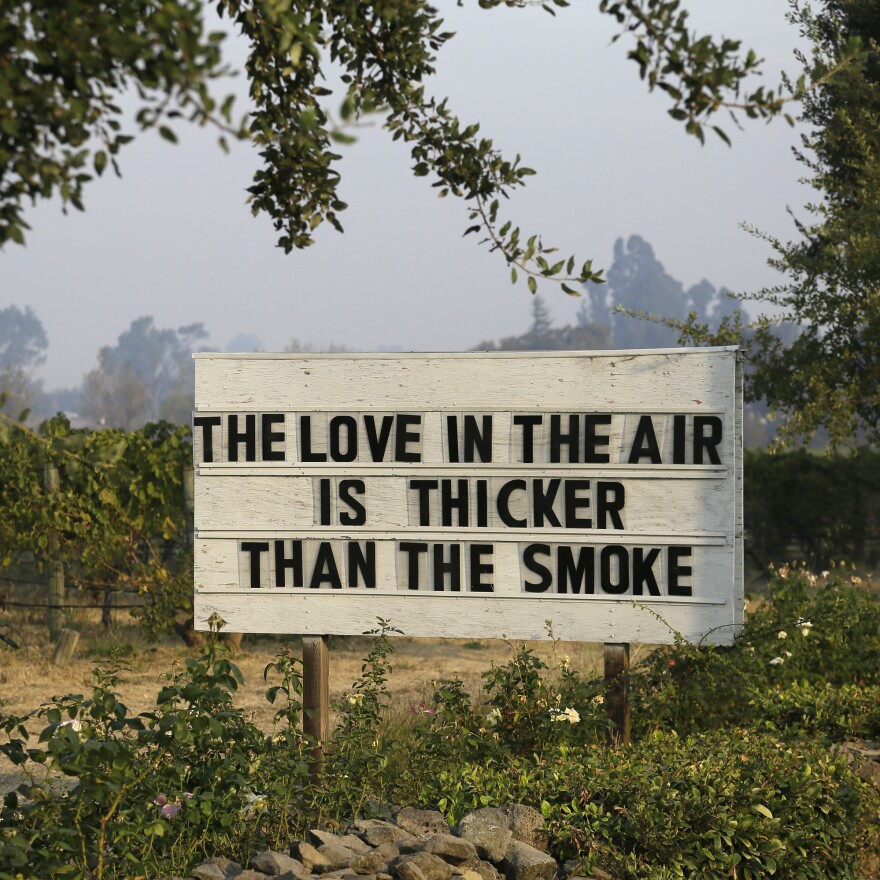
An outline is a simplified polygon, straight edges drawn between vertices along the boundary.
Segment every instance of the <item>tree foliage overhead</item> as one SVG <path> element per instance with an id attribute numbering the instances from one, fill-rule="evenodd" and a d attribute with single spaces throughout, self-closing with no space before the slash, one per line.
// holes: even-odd
<path id="1" fill-rule="evenodd" d="M 589 261 L 563 257 L 501 216 L 500 205 L 534 173 L 518 157 L 505 157 L 475 123 L 460 121 L 446 101 L 430 95 L 426 87 L 441 48 L 450 38 L 436 7 L 420 0 L 221 0 L 216 7 L 248 40 L 247 74 L 251 101 L 250 114 L 238 124 L 232 121 L 232 99 L 213 96 L 211 81 L 226 72 L 220 50 L 223 36 L 206 28 L 203 0 L 8 0 L 0 26 L 0 241 L 24 242 L 26 203 L 55 196 L 82 210 L 84 186 L 110 164 L 119 173 L 118 152 L 133 138 L 125 129 L 119 95 L 134 90 L 141 104 L 134 125 L 141 130 L 154 128 L 173 142 L 175 117 L 216 126 L 222 135 L 252 140 L 262 159 L 250 189 L 252 211 L 270 216 L 285 252 L 312 245 L 315 230 L 325 222 L 341 230 L 340 215 L 346 206 L 339 198 L 338 144 L 353 140 L 346 127 L 366 114 L 380 113 L 391 136 L 408 144 L 414 175 L 428 178 L 441 195 L 456 195 L 466 203 L 471 231 L 506 259 L 514 281 L 522 274 L 533 293 L 540 278 L 553 279 L 574 295 L 582 282 L 601 279 Z M 616 20 L 644 82 L 669 97 L 669 114 L 702 141 L 707 127 L 728 138 L 715 121 L 717 111 L 728 108 L 751 117 L 769 117 L 782 111 L 780 93 L 748 86 L 760 60 L 737 41 L 693 34 L 679 0 L 600 0 L 597 11 Z M 344 93 L 334 98 L 342 123 L 333 123 L 324 70 L 330 62 L 341 68 Z M 532 5 L 526 0 L 478 0 L 482 8 Z M 551 13 L 568 5 L 566 0 L 548 0 L 542 6 Z"/>
<path id="2" fill-rule="evenodd" d="M 764 398 L 783 418 L 781 440 L 810 438 L 823 427 L 834 446 L 858 439 L 880 440 L 880 7 L 871 0 L 826 0 L 818 13 L 795 3 L 791 17 L 812 45 L 809 55 L 800 54 L 806 82 L 801 121 L 810 127 L 796 156 L 809 173 L 816 200 L 806 206 L 807 218 L 795 218 L 797 238 L 787 241 L 752 230 L 768 242 L 774 252 L 769 262 L 786 276 L 781 285 L 739 298 L 774 307 L 749 325 L 737 313 L 714 332 L 694 314 L 683 322 L 671 321 L 685 340 L 715 344 L 741 343 L 749 352 L 751 365 L 745 390 L 752 399 Z"/>

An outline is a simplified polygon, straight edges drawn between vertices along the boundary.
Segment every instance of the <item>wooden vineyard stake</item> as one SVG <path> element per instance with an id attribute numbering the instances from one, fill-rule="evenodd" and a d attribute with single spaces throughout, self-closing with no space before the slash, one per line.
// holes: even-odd
<path id="1" fill-rule="evenodd" d="M 48 571 L 48 623 L 49 635 L 51 639 L 58 639 L 61 634 L 64 620 L 64 611 L 62 607 L 65 597 L 65 584 L 63 563 L 59 560 L 59 540 L 57 534 L 51 532 L 48 543 L 48 554 L 49 558 Z M 60 479 L 57 467 L 54 463 L 48 462 L 44 465 L 43 478 L 44 489 L 47 494 L 57 494 L 60 490 Z"/>
<path id="2" fill-rule="evenodd" d="M 80 635 L 78 631 L 67 628 L 61 630 L 59 638 L 55 647 L 51 662 L 54 666 L 62 666 L 68 663 L 72 658 L 77 646 Z"/>
<path id="3" fill-rule="evenodd" d="M 604 674 L 606 691 L 605 696 L 606 713 L 613 726 L 609 733 L 609 745 L 628 745 L 630 741 L 630 709 L 629 676 L 630 645 L 626 643 L 604 643 Z"/>
<path id="4" fill-rule="evenodd" d="M 303 636 L 303 727 L 304 733 L 314 738 L 316 743 L 313 753 L 313 763 L 310 768 L 311 775 L 316 778 L 320 773 L 320 766 L 323 756 L 324 746 L 328 739 L 330 730 L 329 681 L 329 653 L 327 636 Z"/>

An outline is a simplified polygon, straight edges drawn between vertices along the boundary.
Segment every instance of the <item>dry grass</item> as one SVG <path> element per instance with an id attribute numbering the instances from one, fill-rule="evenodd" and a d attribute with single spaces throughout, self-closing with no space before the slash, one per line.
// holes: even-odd
<path id="1" fill-rule="evenodd" d="M 63 668 L 51 665 L 52 648 L 44 620 L 37 614 L 4 612 L 4 632 L 22 646 L 15 652 L 0 644 L 0 714 L 20 715 L 35 709 L 56 695 L 89 692 L 93 667 L 116 651 L 122 655 L 127 666 L 119 691 L 122 700 L 134 714 L 152 709 L 164 675 L 199 651 L 185 646 L 177 636 L 165 637 L 155 643 L 148 642 L 125 612 L 117 612 L 114 628 L 105 631 L 100 625 L 97 611 L 76 612 L 67 625 L 82 633 L 75 658 Z M 511 656 L 512 646 L 497 640 L 475 641 L 398 638 L 393 639 L 392 674 L 389 685 L 392 696 L 391 714 L 403 714 L 431 696 L 433 681 L 459 675 L 473 694 L 480 690 L 480 675 L 494 663 L 503 663 Z M 257 725 L 269 732 L 275 709 L 265 699 L 264 669 L 286 643 L 299 655 L 300 639 L 247 636 L 234 659 L 246 681 L 235 697 L 238 705 L 252 714 Z M 330 703 L 343 697 L 361 672 L 362 662 L 372 643 L 367 637 L 333 638 L 330 650 Z M 540 642 L 530 644 L 552 668 L 567 654 L 573 667 L 588 677 L 602 674 L 602 645 L 578 643 Z M 0 759 L 0 791 L 11 789 L 21 779 L 12 766 Z"/>

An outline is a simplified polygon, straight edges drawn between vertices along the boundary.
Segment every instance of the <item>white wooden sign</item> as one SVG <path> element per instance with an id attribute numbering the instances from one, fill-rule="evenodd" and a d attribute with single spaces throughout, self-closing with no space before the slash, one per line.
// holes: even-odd
<path id="1" fill-rule="evenodd" d="M 195 619 L 201 629 L 216 611 L 234 632 L 360 635 L 382 617 L 411 636 L 539 639 L 553 637 L 582 641 L 667 643 L 677 631 L 689 639 L 729 644 L 742 621 L 741 372 L 736 348 L 650 350 L 646 351 L 434 354 L 196 354 L 195 464 Z"/>

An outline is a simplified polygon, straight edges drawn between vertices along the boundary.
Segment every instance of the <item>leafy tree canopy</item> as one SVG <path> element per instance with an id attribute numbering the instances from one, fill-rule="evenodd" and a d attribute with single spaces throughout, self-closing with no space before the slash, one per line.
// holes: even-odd
<path id="1" fill-rule="evenodd" d="M 119 154 L 133 136 L 125 131 L 119 96 L 128 89 L 140 99 L 135 125 L 175 141 L 174 120 L 216 126 L 222 144 L 228 136 L 252 141 L 263 159 L 249 190 L 253 212 L 269 214 L 285 251 L 312 245 L 315 230 L 326 222 L 341 231 L 337 145 L 353 140 L 346 127 L 365 114 L 381 113 L 390 136 L 409 144 L 413 174 L 428 178 L 440 194 L 461 197 L 469 213 L 468 233 L 480 233 L 484 242 L 508 261 L 513 281 L 523 275 L 533 293 L 540 278 L 553 279 L 574 295 L 581 283 L 602 278 L 589 261 L 563 257 L 500 215 L 500 205 L 534 173 L 518 157 L 504 157 L 477 124 L 460 121 L 446 102 L 425 91 L 439 51 L 450 38 L 435 7 L 421 0 L 219 0 L 216 10 L 242 33 L 250 45 L 246 68 L 252 107 L 244 119 L 234 121 L 232 98 L 215 96 L 212 81 L 227 72 L 221 53 L 223 34 L 207 29 L 203 0 L 8 0 L 0 26 L 0 241 L 24 242 L 26 203 L 59 195 L 65 204 L 82 210 L 85 185 L 109 166 L 119 173 Z M 599 0 L 598 12 L 615 19 L 646 87 L 666 94 L 670 115 L 701 141 L 707 128 L 727 140 L 714 115 L 722 108 L 765 119 L 781 112 L 785 101 L 779 92 L 749 85 L 761 62 L 752 51 L 742 51 L 739 41 L 692 33 L 680 0 Z M 324 71 L 329 61 L 341 67 L 344 93 L 338 96 L 340 124 L 332 122 Z M 478 0 L 482 8 L 530 5 L 530 0 Z M 546 0 L 547 12 L 567 6 L 566 0 Z"/>
<path id="2" fill-rule="evenodd" d="M 738 341 L 749 350 L 752 368 L 746 389 L 752 398 L 766 397 L 785 419 L 782 438 L 810 438 L 822 426 L 834 445 L 857 438 L 880 440 L 880 6 L 871 0 L 826 0 L 820 12 L 795 6 L 792 16 L 811 43 L 811 53 L 800 57 L 810 86 L 804 97 L 802 120 L 810 127 L 797 158 L 808 170 L 817 201 L 807 206 L 808 219 L 795 219 L 798 238 L 790 242 L 762 234 L 773 250 L 772 264 L 786 276 L 782 284 L 743 298 L 778 309 L 747 325 L 739 315 L 714 333 L 694 315 L 677 325 L 686 340 L 723 344 Z M 779 334 L 778 326 L 793 325 L 799 333 Z"/>

